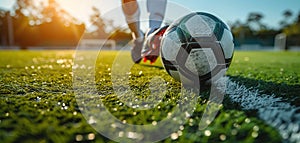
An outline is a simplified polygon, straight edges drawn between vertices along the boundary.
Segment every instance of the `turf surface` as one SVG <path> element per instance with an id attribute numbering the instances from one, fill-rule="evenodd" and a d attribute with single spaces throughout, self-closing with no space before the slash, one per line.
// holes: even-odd
<path id="1" fill-rule="evenodd" d="M 74 51 L 0 51 L 0 95 L 0 142 L 84 142 L 88 141 L 95 142 L 113 142 L 100 134 L 88 124 L 89 120 L 84 118 L 81 113 L 75 97 L 72 85 L 72 66 L 80 69 L 89 70 L 89 68 L 83 65 L 73 65 Z M 145 98 L 150 92 L 148 88 L 151 79 L 156 76 L 160 76 L 168 82 L 166 85 L 169 90 L 159 105 L 149 111 L 145 110 L 140 111 L 133 108 L 129 108 L 120 102 L 113 91 L 111 79 L 111 66 L 117 53 L 113 51 L 108 51 L 100 53 L 96 62 L 95 79 L 99 96 L 104 102 L 107 109 L 116 117 L 121 121 L 133 124 L 151 124 L 164 118 L 175 107 L 180 95 L 180 84 L 172 79 L 165 71 L 158 60 L 154 65 L 145 64 L 134 65 L 128 74 L 130 87 L 139 99 Z M 234 103 L 225 97 L 223 104 L 215 120 L 204 130 L 198 130 L 198 123 L 204 111 L 207 100 L 208 91 L 202 93 L 197 105 L 193 114 L 181 128 L 170 137 L 160 142 L 281 142 L 283 141 L 277 130 L 267 124 L 256 116 L 256 111 L 245 111 L 241 110 L 239 103 Z M 300 74 L 300 52 L 236 52 L 231 66 L 227 74 L 232 80 L 239 82 L 250 88 L 256 88 L 267 94 L 273 94 L 284 99 L 288 102 L 298 107 L 300 102 L 300 86 L 299 82 Z M 81 86 L 87 86 L 83 82 Z M 129 59 L 129 53 L 127 55 Z"/>

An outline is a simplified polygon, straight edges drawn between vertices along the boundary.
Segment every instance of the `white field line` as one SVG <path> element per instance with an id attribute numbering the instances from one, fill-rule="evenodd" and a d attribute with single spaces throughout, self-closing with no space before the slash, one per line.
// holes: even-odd
<path id="1" fill-rule="evenodd" d="M 262 94 L 259 90 L 252 88 L 248 88 L 236 82 L 232 81 L 228 78 L 226 78 L 227 83 L 226 86 L 226 95 L 234 102 L 240 103 L 243 110 L 257 110 L 259 118 L 263 120 L 268 124 L 277 129 L 283 138 L 285 142 L 293 142 L 300 143 L 300 107 L 296 107 L 288 103 L 283 101 L 282 98 L 276 97 L 273 95 Z"/>

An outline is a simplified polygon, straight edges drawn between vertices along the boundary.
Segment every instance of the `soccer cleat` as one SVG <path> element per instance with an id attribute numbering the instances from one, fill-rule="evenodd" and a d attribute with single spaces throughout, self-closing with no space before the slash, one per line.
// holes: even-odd
<path id="1" fill-rule="evenodd" d="M 135 39 L 134 38 L 133 43 L 134 44 L 131 50 L 131 57 L 134 63 L 138 63 L 136 64 L 140 63 L 141 59 L 142 61 L 141 51 L 143 46 L 144 40 L 144 38 L 137 38 L 139 39 Z"/>
<path id="2" fill-rule="evenodd" d="M 169 26 L 165 26 L 163 27 L 158 29 L 154 31 L 150 34 L 146 34 L 146 36 L 141 56 L 143 57 L 143 61 L 146 62 L 147 62 L 148 59 L 152 65 L 157 59 L 159 55 L 160 49 L 161 40 L 163 35 L 168 27 Z"/>

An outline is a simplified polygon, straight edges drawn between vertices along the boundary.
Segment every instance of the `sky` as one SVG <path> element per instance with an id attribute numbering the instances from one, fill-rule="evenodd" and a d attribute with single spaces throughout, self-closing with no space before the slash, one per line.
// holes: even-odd
<path id="1" fill-rule="evenodd" d="M 232 23 L 238 20 L 242 22 L 245 22 L 249 13 L 252 12 L 258 12 L 264 15 L 262 22 L 268 26 L 274 28 L 278 28 L 279 24 L 279 21 L 283 19 L 283 11 L 288 9 L 292 11 L 294 15 L 293 20 L 300 11 L 300 0 L 235 0 L 169 0 L 170 4 L 168 4 L 166 19 L 173 20 L 179 17 L 178 13 L 182 13 L 182 15 L 191 11 L 202 11 L 209 12 L 216 15 L 228 23 Z M 102 14 L 105 19 L 110 19 L 114 20 L 114 25 L 118 26 L 126 24 L 121 10 L 121 0 L 55 0 L 64 8 L 71 14 L 75 17 L 85 22 L 87 22 L 91 13 L 91 7 L 94 6 L 100 9 Z M 9 9 L 13 6 L 15 0 L 0 0 L 0 8 Z M 142 15 L 141 17 L 147 17 L 146 8 L 146 4 L 142 2 L 140 4 Z"/>

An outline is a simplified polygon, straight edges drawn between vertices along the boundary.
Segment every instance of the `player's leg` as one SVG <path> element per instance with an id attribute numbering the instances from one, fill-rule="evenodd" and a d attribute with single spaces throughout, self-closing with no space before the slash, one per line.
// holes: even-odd
<path id="1" fill-rule="evenodd" d="M 167 0 L 147 0 L 147 11 L 149 15 L 149 34 L 150 34 L 156 30 L 156 29 L 160 28 L 163 20 L 164 20 L 165 12 L 166 8 Z"/>
<path id="2" fill-rule="evenodd" d="M 131 55 L 132 59 L 135 63 L 139 63 L 141 60 L 142 59 L 141 55 L 142 45 L 143 47 L 144 36 L 143 32 L 140 29 L 140 10 L 138 4 L 136 0 L 122 0 L 122 7 L 129 29 L 131 30 L 134 44 L 132 49 L 131 50 Z"/>
<path id="3" fill-rule="evenodd" d="M 159 55 L 160 47 L 160 41 L 163 34 L 167 27 L 160 28 L 162 24 L 165 14 L 167 0 L 148 0 L 147 3 L 147 10 L 149 14 L 149 29 L 147 33 L 146 32 L 146 37 L 144 45 L 142 51 L 142 57 L 144 57 L 144 61 L 145 63 L 148 59 L 152 63 L 154 63 Z"/>

